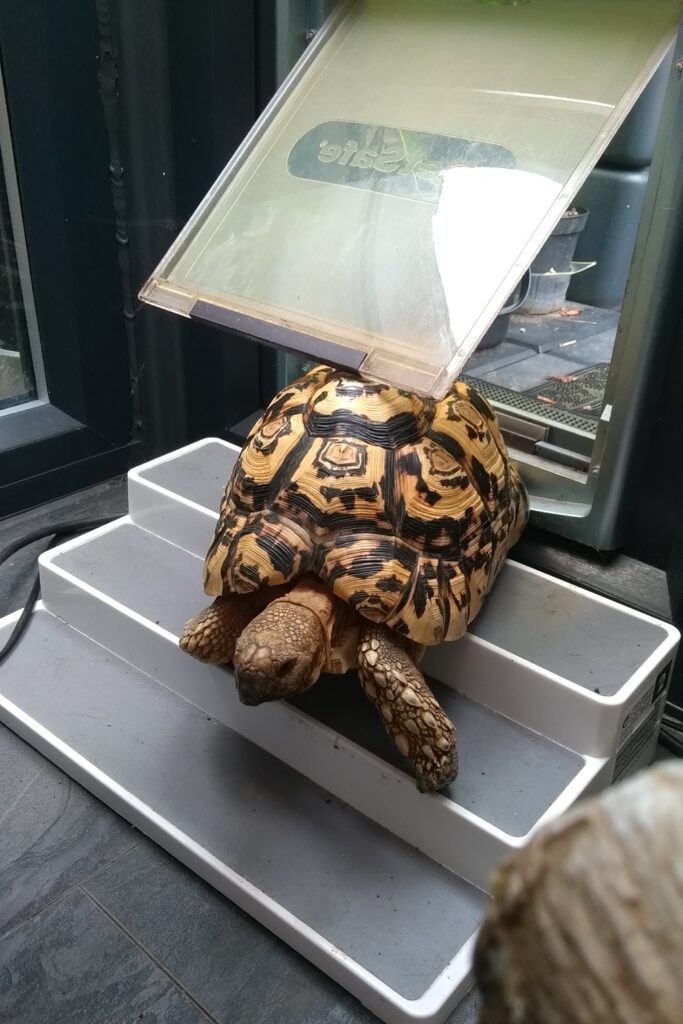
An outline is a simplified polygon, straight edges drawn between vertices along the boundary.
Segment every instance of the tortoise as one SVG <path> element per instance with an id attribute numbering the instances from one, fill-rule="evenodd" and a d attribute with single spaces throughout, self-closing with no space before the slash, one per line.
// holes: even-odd
<path id="1" fill-rule="evenodd" d="M 240 701 L 250 705 L 294 695 L 311 687 L 323 672 L 341 673 L 356 668 L 366 697 L 375 705 L 393 742 L 411 764 L 420 792 L 442 789 L 457 773 L 455 731 L 417 666 L 425 647 L 461 637 L 477 614 L 508 553 L 527 523 L 528 503 L 525 488 L 509 457 L 492 408 L 471 385 L 457 380 L 443 399 L 435 400 L 326 366 L 317 366 L 277 394 L 248 436 L 224 493 L 214 537 L 204 562 L 204 591 L 216 600 L 188 623 L 180 639 L 181 649 L 205 662 L 233 665 Z"/>

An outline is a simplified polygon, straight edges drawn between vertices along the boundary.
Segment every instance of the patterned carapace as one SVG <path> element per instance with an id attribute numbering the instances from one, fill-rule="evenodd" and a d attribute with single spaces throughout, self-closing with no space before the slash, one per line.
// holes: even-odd
<path id="1" fill-rule="evenodd" d="M 461 637 L 479 609 L 510 548 L 521 535 L 529 510 L 524 486 L 506 451 L 493 411 L 474 389 L 458 381 L 441 401 L 428 400 L 390 386 L 367 382 L 349 372 L 317 367 L 279 393 L 249 435 L 223 497 L 215 537 L 205 562 L 205 591 L 211 597 L 285 583 L 313 571 L 331 590 L 366 618 L 383 623 L 419 644 L 428 645 Z"/>

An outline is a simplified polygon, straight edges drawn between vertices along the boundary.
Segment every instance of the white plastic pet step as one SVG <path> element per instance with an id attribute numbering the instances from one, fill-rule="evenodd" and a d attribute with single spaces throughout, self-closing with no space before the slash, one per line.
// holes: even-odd
<path id="1" fill-rule="evenodd" d="M 0 717 L 96 794 L 332 976 L 388 1024 L 424 1021 L 441 1024 L 470 986 L 472 940 L 483 915 L 491 868 L 508 852 L 583 795 L 649 760 L 679 634 L 668 625 L 509 561 L 471 631 L 463 640 L 428 651 L 423 664 L 438 697 L 457 726 L 461 774 L 444 793 L 421 795 L 353 675 L 325 678 L 296 700 L 250 708 L 241 705 L 229 670 L 201 664 L 181 652 L 176 641 L 184 622 L 203 606 L 202 559 L 213 533 L 221 494 L 237 454 L 235 447 L 210 439 L 140 467 L 129 475 L 130 516 L 56 548 L 40 558 L 44 602 L 21 643 L 0 674 Z M 12 617 L 0 623 L 0 638 L 11 627 Z"/>

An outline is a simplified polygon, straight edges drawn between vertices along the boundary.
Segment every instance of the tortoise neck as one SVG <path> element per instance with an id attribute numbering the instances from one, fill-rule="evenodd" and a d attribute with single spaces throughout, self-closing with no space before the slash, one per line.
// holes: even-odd
<path id="1" fill-rule="evenodd" d="M 334 612 L 335 599 L 330 591 L 318 578 L 311 574 L 306 574 L 299 579 L 289 591 L 277 600 L 284 601 L 306 608 L 314 612 L 320 618 L 322 626 L 326 631 Z"/>
<path id="2" fill-rule="evenodd" d="M 332 665 L 331 652 L 338 647 L 344 637 L 349 634 L 349 630 L 358 617 L 356 612 L 344 601 L 333 595 L 329 587 L 312 574 L 306 574 L 300 578 L 288 592 L 277 600 L 302 607 L 313 612 L 319 619 L 324 633 L 326 646 L 326 669 L 334 671 L 341 671 Z M 355 663 L 355 659 L 351 658 L 344 669 Z"/>

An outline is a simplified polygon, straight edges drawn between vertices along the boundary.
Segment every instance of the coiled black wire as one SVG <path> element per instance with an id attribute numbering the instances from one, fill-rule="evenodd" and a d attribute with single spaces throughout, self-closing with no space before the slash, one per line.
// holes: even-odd
<path id="1" fill-rule="evenodd" d="M 679 757 L 683 757 L 683 708 L 669 701 L 666 705 L 659 736 L 659 743 L 669 752 Z"/>
<path id="2" fill-rule="evenodd" d="M 110 515 L 91 519 L 68 520 L 56 522 L 31 531 L 18 540 L 12 542 L 0 551 L 0 566 L 20 550 L 47 537 L 51 538 L 44 551 L 69 538 L 94 529 L 112 522 L 121 516 Z M 35 577 L 24 607 L 8 638 L 0 650 L 0 665 L 4 662 L 19 642 L 27 627 L 36 603 L 40 595 L 40 579 L 38 567 L 36 566 Z"/>

